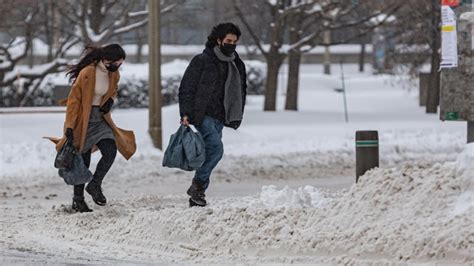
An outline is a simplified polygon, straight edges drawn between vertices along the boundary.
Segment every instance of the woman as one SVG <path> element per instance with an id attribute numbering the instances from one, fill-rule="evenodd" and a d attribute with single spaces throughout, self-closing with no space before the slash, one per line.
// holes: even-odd
<path id="1" fill-rule="evenodd" d="M 85 54 L 77 64 L 71 66 L 67 73 L 73 83 L 69 96 L 59 103 L 67 103 L 66 116 L 64 126 L 65 135 L 61 140 L 57 140 L 57 151 L 61 148 L 67 139 L 72 140 L 74 145 L 81 154 L 86 166 L 90 166 L 91 153 L 98 148 L 103 156 L 98 163 L 91 182 L 86 184 L 74 186 L 72 209 L 81 212 L 92 212 L 84 200 L 84 189 L 91 195 L 94 202 L 100 206 L 105 206 L 107 201 L 102 191 L 102 181 L 114 162 L 117 150 L 128 160 L 136 150 L 135 138 L 133 132 L 119 129 L 111 119 L 110 110 L 117 95 L 117 87 L 119 79 L 118 69 L 125 59 L 126 55 L 121 46 L 117 44 L 111 44 L 100 48 L 88 47 Z"/>

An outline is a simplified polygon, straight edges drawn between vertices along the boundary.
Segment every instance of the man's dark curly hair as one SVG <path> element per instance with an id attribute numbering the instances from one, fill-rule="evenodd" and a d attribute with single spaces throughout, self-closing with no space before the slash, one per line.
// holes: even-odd
<path id="1" fill-rule="evenodd" d="M 218 39 L 223 40 L 227 34 L 232 34 L 236 35 L 239 39 L 241 35 L 241 32 L 238 26 L 232 23 L 228 22 L 229 23 L 222 23 L 215 26 L 213 28 L 210 35 L 208 36 L 206 44 L 206 47 L 212 48 L 217 45 L 218 45 L 217 41 Z"/>

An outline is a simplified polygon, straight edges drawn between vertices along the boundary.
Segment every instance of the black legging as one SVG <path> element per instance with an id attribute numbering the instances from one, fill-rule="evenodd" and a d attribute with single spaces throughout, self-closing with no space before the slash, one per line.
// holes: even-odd
<path id="1" fill-rule="evenodd" d="M 102 155 L 102 157 L 99 161 L 97 165 L 96 170 L 93 176 L 93 180 L 90 182 L 95 182 L 100 185 L 101 185 L 104 177 L 111 167 L 115 159 L 117 151 L 116 142 L 112 139 L 103 139 L 96 144 L 100 151 Z M 80 185 L 74 185 L 74 196 L 80 197 L 84 197 L 84 190 L 85 184 Z M 91 150 L 81 154 L 85 164 L 89 169 L 91 158 Z"/>

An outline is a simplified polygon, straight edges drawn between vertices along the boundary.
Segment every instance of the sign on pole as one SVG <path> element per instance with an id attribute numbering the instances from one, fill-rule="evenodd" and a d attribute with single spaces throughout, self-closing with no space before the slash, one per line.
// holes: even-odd
<path id="1" fill-rule="evenodd" d="M 441 61 L 440 68 L 453 68 L 458 66 L 458 58 L 457 41 L 456 18 L 455 14 L 451 7 L 447 5 L 443 5 L 441 8 L 442 26 L 442 31 L 441 38 L 442 36 L 441 51 Z"/>
<path id="2" fill-rule="evenodd" d="M 440 120 L 463 121 L 468 121 L 468 142 L 474 142 L 474 72 L 474 39 L 472 36 L 474 25 L 474 19 L 471 19 L 474 13 L 474 6 L 466 0 L 459 6 L 454 8 L 454 21 L 453 28 L 457 33 L 456 44 L 457 56 L 458 60 L 456 68 L 444 68 L 441 72 L 440 111 Z M 443 26 L 450 25 L 446 23 L 453 21 L 450 13 L 445 13 L 443 19 L 445 19 Z M 448 5 L 442 8 L 448 8 L 453 11 Z M 454 41 L 451 38 L 450 42 Z"/>

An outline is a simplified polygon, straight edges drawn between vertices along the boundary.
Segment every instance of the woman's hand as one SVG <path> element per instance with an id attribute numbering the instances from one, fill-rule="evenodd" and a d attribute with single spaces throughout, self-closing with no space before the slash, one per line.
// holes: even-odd
<path id="1" fill-rule="evenodd" d="M 66 138 L 70 141 L 73 141 L 73 129 L 71 128 L 67 128 L 65 132 L 65 134 Z"/>

